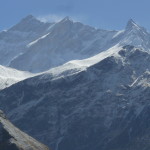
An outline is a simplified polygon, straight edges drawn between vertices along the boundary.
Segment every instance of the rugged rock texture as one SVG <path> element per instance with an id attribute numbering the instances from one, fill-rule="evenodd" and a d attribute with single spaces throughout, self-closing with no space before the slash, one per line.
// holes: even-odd
<path id="1" fill-rule="evenodd" d="M 65 18 L 59 22 L 50 24 L 41 22 L 32 16 L 28 16 L 15 26 L 8 30 L 0 33 L 0 64 L 10 66 L 19 69 L 34 72 L 39 72 L 44 71 L 52 67 L 59 66 L 32 78 L 27 79 L 0 91 L 0 108 L 6 112 L 10 120 L 16 125 L 37 139 L 50 146 L 55 150 L 146 150 L 150 150 L 150 120 L 150 61 L 150 34 L 142 27 L 136 24 L 133 20 L 130 19 L 124 31 L 108 31 L 94 28 L 78 22 L 74 22 L 68 18 Z M 10 133 L 15 136 L 13 130 L 9 130 L 13 125 L 7 121 L 4 117 L 0 120 L 4 123 L 7 122 L 4 126 L 5 131 L 3 132 L 6 137 L 10 137 Z M 13 143 L 18 144 L 17 141 L 22 142 L 27 141 L 18 141 L 23 138 L 16 138 L 23 135 L 19 130 L 19 136 L 11 140 Z M 84 59 L 82 60 L 72 60 L 74 59 Z M 18 134 L 18 129 L 15 129 Z"/>
<path id="2" fill-rule="evenodd" d="M 48 147 L 47 147 L 34 139 L 23 132 L 21 131 L 12 124 L 6 117 L 0 109 L 0 150 L 49 150 Z"/>
<path id="3" fill-rule="evenodd" d="M 0 108 L 6 111 L 10 119 L 19 127 L 25 131 L 56 150 L 85 150 L 89 149 L 96 150 L 149 150 L 150 131 L 149 129 L 150 123 L 149 119 L 150 115 L 149 107 L 150 103 L 150 54 L 143 50 L 138 49 L 132 46 L 127 45 L 113 53 L 109 51 L 99 55 L 96 63 L 79 72 L 55 78 L 50 74 L 45 74 L 25 80 L 1 91 L 0 94 Z M 87 64 L 88 62 L 96 59 L 95 57 L 88 60 L 84 60 Z M 82 60 L 80 63 L 84 63 Z"/>

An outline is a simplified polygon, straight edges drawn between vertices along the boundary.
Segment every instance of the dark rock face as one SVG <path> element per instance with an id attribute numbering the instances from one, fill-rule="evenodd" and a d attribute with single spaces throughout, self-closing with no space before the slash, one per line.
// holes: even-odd
<path id="1" fill-rule="evenodd" d="M 20 128 L 49 146 L 56 150 L 85 150 L 89 149 L 96 150 L 149 150 L 150 131 L 149 128 L 150 123 L 149 119 L 150 115 L 149 107 L 150 95 L 150 74 L 148 70 L 150 70 L 150 65 L 149 63 L 150 57 L 149 53 L 143 51 L 132 47 L 124 47 L 118 54 L 117 56 L 111 56 L 106 58 L 94 65 L 79 73 L 52 80 L 52 77 L 47 75 L 44 79 L 43 76 L 39 76 L 28 79 L 16 84 L 0 92 L 0 108 L 6 111 L 10 119 Z"/>
<path id="2" fill-rule="evenodd" d="M 1 126 L 0 133 L 1 138 L 0 141 L 0 148 L 3 150 L 20 150 L 15 144 L 11 143 L 10 143 L 9 139 L 13 138 L 5 131 L 7 130 L 4 130 Z"/>
<path id="3" fill-rule="evenodd" d="M 21 131 L 12 124 L 6 118 L 4 114 L 0 110 L 0 149 L 3 150 L 48 150 L 48 147 L 40 143 L 26 134 Z"/>

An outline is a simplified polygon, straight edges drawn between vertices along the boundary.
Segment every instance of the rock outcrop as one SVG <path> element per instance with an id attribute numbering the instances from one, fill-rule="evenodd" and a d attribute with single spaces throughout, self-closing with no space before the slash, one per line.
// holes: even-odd
<path id="1" fill-rule="evenodd" d="M 50 149 L 46 146 L 42 144 L 28 135 L 17 128 L 9 121 L 1 110 L 0 111 L 0 150 L 48 150 Z"/>

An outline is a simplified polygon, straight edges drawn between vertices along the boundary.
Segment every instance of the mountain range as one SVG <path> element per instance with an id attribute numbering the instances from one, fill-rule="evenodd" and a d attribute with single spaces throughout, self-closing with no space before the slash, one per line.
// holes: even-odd
<path id="1" fill-rule="evenodd" d="M 34 16 L 29 15 L 14 26 L 8 30 L 0 33 L 0 64 L 3 65 L 15 68 L 20 70 L 33 72 L 34 73 L 45 71 L 51 68 L 56 67 L 65 63 L 72 60 L 79 59 L 83 59 L 91 57 L 118 44 L 121 45 L 133 45 L 142 48 L 149 52 L 150 42 L 150 34 L 142 27 L 136 24 L 133 20 L 129 20 L 126 26 L 125 30 L 119 31 L 112 31 L 97 29 L 81 23 L 72 21 L 69 17 L 64 18 L 64 19 L 57 23 L 44 23 L 38 20 Z"/>
<path id="2" fill-rule="evenodd" d="M 46 23 L 42 22 L 31 15 L 29 15 L 7 31 L 0 32 L 0 62 L 1 66 L 0 73 L 1 77 L 0 82 L 2 86 L 0 93 L 0 109 L 4 110 L 12 122 L 18 127 L 27 133 L 55 150 L 146 150 L 150 150 L 150 123 L 149 119 L 150 115 L 150 44 L 150 33 L 144 28 L 137 24 L 131 19 L 128 22 L 124 30 L 120 31 L 110 31 L 96 28 L 74 21 L 67 17 L 56 23 Z"/>

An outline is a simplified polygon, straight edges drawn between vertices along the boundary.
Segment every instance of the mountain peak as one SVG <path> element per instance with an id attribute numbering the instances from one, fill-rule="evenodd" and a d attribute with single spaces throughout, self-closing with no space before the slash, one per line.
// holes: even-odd
<path id="1" fill-rule="evenodd" d="M 128 22 L 128 23 L 132 24 L 136 24 L 134 20 L 133 19 L 129 19 Z"/>
<path id="2" fill-rule="evenodd" d="M 139 29 L 141 27 L 136 23 L 135 22 L 133 19 L 130 19 L 127 24 L 126 26 L 126 30 L 131 30 L 137 28 L 135 29 Z"/>
<path id="3" fill-rule="evenodd" d="M 22 19 L 22 21 L 26 21 L 37 20 L 33 15 L 30 15 L 26 16 L 26 17 Z"/>
<path id="4" fill-rule="evenodd" d="M 36 31 L 34 32 L 39 32 L 40 29 L 41 31 L 41 29 L 46 27 L 46 29 L 49 25 L 48 23 L 44 23 L 42 22 L 32 15 L 29 15 L 24 18 L 17 24 L 10 29 L 11 30 L 27 32 L 32 32 Z"/>
<path id="5" fill-rule="evenodd" d="M 65 18 L 60 21 L 62 22 L 73 22 L 73 20 L 68 16 L 65 17 Z"/>
<path id="6" fill-rule="evenodd" d="M 27 16 L 20 21 L 20 23 L 25 24 L 39 23 L 43 23 L 42 22 L 32 15 L 29 15 Z"/>

